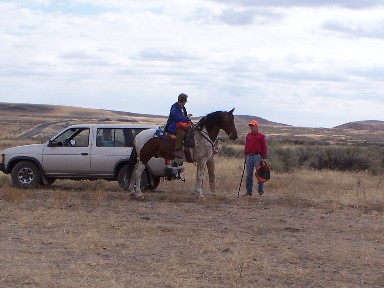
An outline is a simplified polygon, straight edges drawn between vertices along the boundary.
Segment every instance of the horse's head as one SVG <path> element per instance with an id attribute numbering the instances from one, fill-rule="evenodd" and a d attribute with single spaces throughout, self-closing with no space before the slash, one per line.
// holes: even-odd
<path id="1" fill-rule="evenodd" d="M 229 137 L 229 139 L 233 141 L 237 139 L 238 138 L 237 133 L 237 131 L 235 126 L 234 117 L 233 113 L 235 108 L 233 108 L 233 109 L 227 112 L 222 112 L 221 123 L 222 127 L 221 127 Z"/>
<path id="2" fill-rule="evenodd" d="M 202 118 L 197 125 L 199 128 L 206 127 L 208 134 L 212 141 L 216 139 L 220 129 L 224 130 L 229 137 L 233 141 L 237 139 L 237 133 L 234 122 L 234 114 L 233 116 L 234 107 L 230 112 L 223 111 L 219 111 L 213 112 Z"/>

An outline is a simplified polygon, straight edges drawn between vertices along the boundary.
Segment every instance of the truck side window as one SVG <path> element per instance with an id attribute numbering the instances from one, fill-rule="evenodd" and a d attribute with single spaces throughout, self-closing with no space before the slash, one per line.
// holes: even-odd
<path id="1" fill-rule="evenodd" d="M 126 130 L 127 129 L 117 128 L 99 128 L 98 130 L 97 128 L 96 145 L 98 147 L 128 147 L 129 141 L 126 140 L 126 135 L 124 130 Z"/>
<path id="2" fill-rule="evenodd" d="M 134 138 L 132 132 L 133 134 L 133 130 L 132 129 L 124 128 L 123 131 L 124 139 L 125 143 L 125 147 L 131 147 L 133 146 L 133 142 Z"/>

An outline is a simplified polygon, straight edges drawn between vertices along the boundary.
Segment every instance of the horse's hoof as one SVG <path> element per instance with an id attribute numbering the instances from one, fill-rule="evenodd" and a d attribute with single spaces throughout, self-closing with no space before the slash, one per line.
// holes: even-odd
<path id="1" fill-rule="evenodd" d="M 197 202 L 199 204 L 206 204 L 207 203 L 206 198 L 202 195 L 198 195 Z"/>
<path id="2" fill-rule="evenodd" d="M 140 195 L 136 193 L 133 192 L 129 194 L 130 197 L 135 200 L 144 200 L 144 195 L 142 194 Z"/>

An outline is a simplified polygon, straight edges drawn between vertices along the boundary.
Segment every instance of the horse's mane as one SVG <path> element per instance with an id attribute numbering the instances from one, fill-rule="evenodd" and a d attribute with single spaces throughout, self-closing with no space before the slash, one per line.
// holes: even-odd
<path id="1" fill-rule="evenodd" d="M 199 129 L 203 129 L 204 125 L 209 132 L 215 124 L 221 126 L 221 113 L 224 111 L 217 111 L 208 114 L 201 119 L 197 124 L 197 126 Z"/>

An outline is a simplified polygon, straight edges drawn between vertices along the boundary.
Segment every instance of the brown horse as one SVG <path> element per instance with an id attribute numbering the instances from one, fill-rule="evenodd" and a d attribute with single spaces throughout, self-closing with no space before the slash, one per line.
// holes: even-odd
<path id="1" fill-rule="evenodd" d="M 193 161 L 197 163 L 197 169 L 195 191 L 199 197 L 204 197 L 202 190 L 202 185 L 204 170 L 206 163 L 212 156 L 214 147 L 214 143 L 221 129 L 229 136 L 229 139 L 233 141 L 237 139 L 237 133 L 234 122 L 233 109 L 229 111 L 218 111 L 210 113 L 204 117 L 193 127 L 194 133 L 195 147 L 190 149 Z M 150 129 L 140 132 L 136 137 L 134 143 L 134 147 L 138 156 L 139 161 L 135 165 L 128 190 L 131 191 L 131 195 L 140 198 L 144 198 L 140 188 L 141 175 L 144 170 L 147 163 L 152 157 L 160 157 L 166 159 L 173 159 L 174 144 L 168 140 L 158 137 L 153 137 L 155 133 L 155 129 Z"/>

